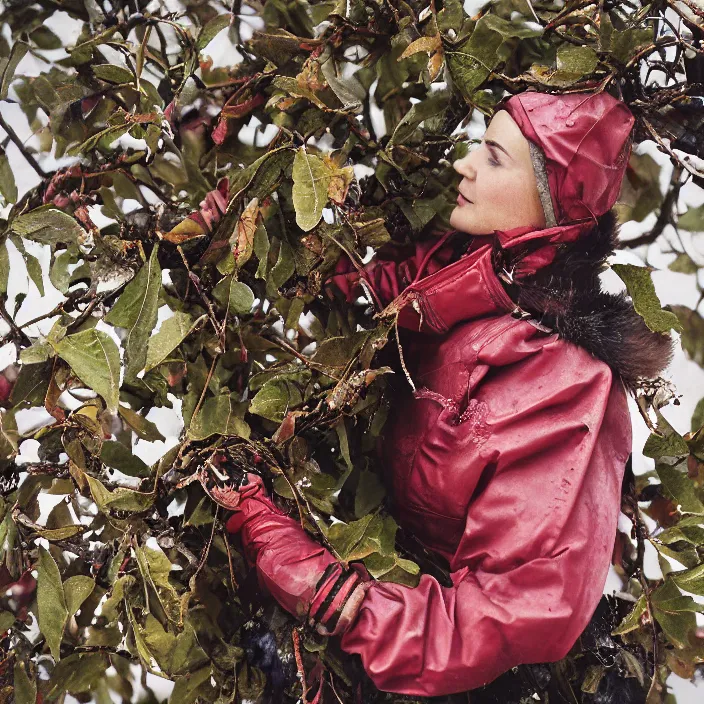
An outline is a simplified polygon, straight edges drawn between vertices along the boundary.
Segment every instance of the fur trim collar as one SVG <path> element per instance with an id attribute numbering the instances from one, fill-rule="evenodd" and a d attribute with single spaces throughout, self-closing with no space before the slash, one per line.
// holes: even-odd
<path id="1" fill-rule="evenodd" d="M 610 211 L 599 218 L 592 230 L 573 242 L 560 245 L 552 263 L 530 276 L 506 285 L 508 293 L 521 309 L 531 314 L 540 324 L 548 327 L 566 340 L 582 347 L 609 365 L 631 389 L 644 379 L 654 379 L 668 366 L 672 357 L 674 343 L 670 336 L 650 331 L 625 293 L 611 294 L 602 291 L 599 276 L 607 259 L 617 246 L 619 226 L 614 212 Z M 520 260 L 532 252 L 524 247 L 519 250 L 502 249 L 496 242 L 493 253 L 493 267 L 500 277 L 502 271 L 512 271 Z"/>

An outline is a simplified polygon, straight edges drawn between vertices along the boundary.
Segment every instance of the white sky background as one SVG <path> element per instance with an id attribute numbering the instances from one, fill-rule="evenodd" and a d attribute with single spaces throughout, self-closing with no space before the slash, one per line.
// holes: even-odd
<path id="1" fill-rule="evenodd" d="M 661 253 L 659 243 L 634 250 L 618 252 L 612 261 L 642 265 L 644 261 L 658 269 L 652 276 L 662 304 L 683 304 L 693 308 L 698 299 L 695 276 L 675 273 L 666 269 L 676 255 Z M 28 294 L 15 319 L 21 323 L 50 310 L 63 298 L 48 279 L 49 247 L 26 241 L 27 250 L 39 258 L 44 272 L 45 295 L 43 299 L 27 276 L 23 261 L 10 242 L 11 269 L 8 310 L 12 310 L 12 299 L 18 292 Z M 662 411 L 672 425 L 682 433 L 688 431 L 694 407 L 704 395 L 704 369 L 687 359 L 679 346 L 667 375 L 682 395 L 679 406 L 671 405 Z M 165 442 L 135 442 L 134 452 L 151 464 L 176 443 L 182 426 L 178 400 L 171 396 L 175 409 L 153 409 L 148 418 L 156 423 L 166 438 Z M 641 474 L 653 468 L 653 460 L 643 457 L 641 451 L 649 432 L 632 402 L 634 473 Z M 39 178 L 26 163 L 14 144 L 10 142 L 7 149 L 20 196 L 39 182 Z M 698 681 L 697 686 L 672 674 L 668 682 L 679 704 L 694 704 L 701 701 L 704 682 Z M 239 59 L 238 53 L 222 32 L 206 49 L 216 65 L 231 65 Z M 2 102 L 0 108 L 1 114 L 27 144 L 32 144 L 33 137 L 26 120 L 18 106 Z M 704 265 L 704 233 L 679 232 L 681 240 L 693 261 Z M 638 153 L 649 153 L 662 167 L 661 186 L 664 191 L 669 181 L 672 168 L 668 156 L 659 152 L 652 141 L 639 145 Z M 704 203 L 704 191 L 689 183 L 682 188 L 678 205 L 679 212 Z M 70 42 L 77 37 L 81 25 L 60 12 L 61 20 L 52 26 L 52 30 Z M 629 239 L 649 230 L 657 218 L 652 213 L 641 223 L 628 222 L 621 227 L 622 238 Z M 52 420 L 44 411 L 38 410 L 18 413 L 20 429 Z M 646 543 L 645 571 L 648 578 L 658 578 L 661 574 L 654 548 Z M 28 55 L 18 67 L 17 74 L 38 75 L 48 66 Z M 242 136 L 245 140 L 256 136 L 258 144 L 266 144 L 273 135 L 269 130 L 258 132 L 255 119 Z M 21 446 L 20 462 L 36 461 L 37 441 L 27 440 Z M 38 160 L 45 172 L 76 162 L 76 158 L 65 158 L 57 161 L 50 157 Z M 15 360 L 14 344 L 0 346 L 0 371 Z M 166 698 L 172 687 L 163 680 L 148 674 L 149 683 L 160 696 Z M 622 284 L 612 271 L 604 275 L 605 286 L 611 290 L 621 290 Z M 468 129 L 472 137 L 481 136 L 484 130 L 483 117 L 473 119 Z M 373 107 L 372 120 L 379 136 L 385 133 L 382 113 Z M 465 9 L 472 16 L 486 3 L 479 0 L 465 0 Z M 30 334 L 47 333 L 55 317 L 29 329 Z M 610 593 L 622 585 L 612 570 L 604 591 Z M 673 228 L 667 227 L 663 239 L 679 248 L 680 242 Z M 252 18 L 241 26 L 243 39 L 247 39 L 258 18 Z M 47 58 L 55 60 L 64 54 L 62 50 L 44 52 Z M 8 330 L 6 324 L 0 320 L 0 337 Z M 170 9 L 178 10 L 179 2 L 170 0 Z M 704 624 L 704 616 L 697 614 L 699 625 Z M 111 333 L 110 325 L 100 328 Z M 704 284 L 700 270 L 700 284 Z M 674 563 L 676 570 L 683 567 Z M 651 528 L 654 524 L 645 518 Z"/>

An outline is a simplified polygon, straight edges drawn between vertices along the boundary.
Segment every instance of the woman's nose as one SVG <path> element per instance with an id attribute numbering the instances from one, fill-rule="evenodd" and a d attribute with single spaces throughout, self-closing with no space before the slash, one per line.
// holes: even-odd
<path id="1" fill-rule="evenodd" d="M 452 164 L 457 173 L 470 180 L 474 179 L 476 175 L 476 171 L 473 165 L 472 150 L 467 155 L 457 160 Z"/>

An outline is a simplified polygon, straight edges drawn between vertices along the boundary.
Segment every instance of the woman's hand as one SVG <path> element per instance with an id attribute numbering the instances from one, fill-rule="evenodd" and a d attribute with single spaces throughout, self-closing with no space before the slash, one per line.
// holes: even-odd
<path id="1" fill-rule="evenodd" d="M 227 523 L 227 531 L 240 536 L 245 555 L 250 565 L 256 565 L 259 581 L 286 611 L 314 626 L 321 635 L 336 635 L 344 633 L 354 620 L 371 581 L 363 566 L 345 567 L 324 547 L 312 539 L 295 520 L 284 514 L 271 500 L 260 476 L 248 472 L 242 479 L 230 485 L 201 478 L 201 482 L 208 493 L 217 503 L 233 512 Z M 215 475 L 225 477 L 231 474 L 218 469 Z"/>

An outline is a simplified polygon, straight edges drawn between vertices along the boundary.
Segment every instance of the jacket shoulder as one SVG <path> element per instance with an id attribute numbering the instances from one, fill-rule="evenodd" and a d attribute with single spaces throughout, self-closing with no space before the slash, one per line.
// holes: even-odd
<path id="1" fill-rule="evenodd" d="M 625 388 L 620 378 L 607 363 L 593 355 L 585 349 L 554 334 L 547 334 L 528 323 L 503 316 L 507 322 L 478 350 L 478 364 L 487 366 L 483 382 L 472 395 L 487 405 L 493 426 L 528 426 L 534 422 L 544 423 L 568 416 L 574 425 L 596 432 L 606 422 L 623 431 L 615 434 L 622 436 L 624 451 L 630 451 L 630 416 Z"/>

